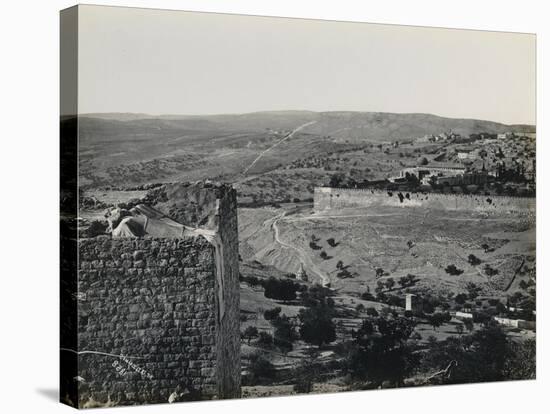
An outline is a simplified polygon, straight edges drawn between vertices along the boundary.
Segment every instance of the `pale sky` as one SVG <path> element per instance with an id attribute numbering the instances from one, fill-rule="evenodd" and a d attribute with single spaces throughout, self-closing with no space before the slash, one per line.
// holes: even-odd
<path id="1" fill-rule="evenodd" d="M 535 35 L 326 21 L 94 6 L 79 6 L 79 113 L 104 112 L 131 112 L 154 114 L 201 114 L 242 113 L 268 110 L 359 111 L 428 113 L 457 118 L 476 118 L 508 123 L 535 123 L 536 40 Z"/>

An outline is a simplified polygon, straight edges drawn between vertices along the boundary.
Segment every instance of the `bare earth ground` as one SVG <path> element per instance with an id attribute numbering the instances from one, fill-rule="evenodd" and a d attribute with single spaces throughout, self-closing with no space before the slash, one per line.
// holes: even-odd
<path id="1" fill-rule="evenodd" d="M 240 251 L 244 260 L 256 260 L 264 264 L 272 265 L 283 271 L 296 273 L 302 263 L 313 281 L 320 282 L 330 280 L 332 287 L 341 293 L 356 294 L 364 292 L 367 286 L 374 289 L 376 282 L 376 268 L 382 268 L 387 274 L 382 279 L 390 277 L 397 279 L 408 274 L 415 274 L 420 280 L 419 285 L 437 292 L 461 293 L 468 282 L 473 282 L 483 287 L 485 294 L 498 296 L 511 282 L 521 262 L 533 260 L 535 253 L 535 227 L 523 219 L 512 215 L 490 216 L 474 212 L 470 213 L 404 208 L 385 208 L 380 211 L 373 209 L 363 210 L 359 209 L 317 214 L 307 210 L 296 213 L 287 209 L 262 208 L 258 209 L 240 209 L 239 218 L 241 246 Z M 337 265 L 340 260 L 354 277 L 339 280 Z M 459 276 L 451 276 L 443 270 L 452 263 L 465 272 Z M 482 260 L 482 265 L 473 266 L 468 263 L 468 254 L 473 254 Z M 498 270 L 498 274 L 489 277 L 482 269 L 486 264 Z M 309 245 L 314 235 L 321 250 L 313 250 Z M 338 245 L 331 247 L 326 241 L 332 237 Z M 495 251 L 485 252 L 481 246 L 487 244 Z M 509 289 L 514 290 L 518 281 L 514 281 Z M 407 246 L 408 240 L 413 243 L 412 249 Z M 321 258 L 321 251 L 326 253 L 325 259 Z"/>
<path id="2" fill-rule="evenodd" d="M 334 292 L 335 309 L 353 316 L 336 318 L 338 342 L 351 339 L 350 331 L 358 328 L 364 316 L 354 311 L 360 303 L 365 308 L 373 307 L 379 311 L 386 305 L 361 299 L 360 295 L 370 288 L 373 292 L 377 281 L 375 269 L 382 268 L 388 273 L 379 280 L 413 274 L 420 279 L 414 289 L 433 293 L 466 293 L 465 284 L 472 282 L 481 287 L 483 297 L 503 299 L 509 294 L 519 290 L 518 283 L 528 276 L 516 274 L 517 268 L 523 264 L 534 268 L 535 246 L 535 226 L 521 217 L 509 215 L 492 216 L 476 213 L 420 210 L 407 208 L 352 210 L 315 214 L 309 206 L 290 204 L 279 208 L 239 209 L 240 252 L 242 257 L 241 274 L 263 278 L 271 276 L 285 277 L 288 272 L 295 274 L 303 263 L 310 279 L 309 284 L 329 280 Z M 278 302 L 264 297 L 262 287 L 251 288 L 247 283 L 241 283 L 242 332 L 247 326 L 256 326 L 258 330 L 273 334 L 273 327 L 263 316 L 263 311 L 278 306 L 286 316 L 294 317 L 302 307 L 297 304 Z M 429 337 L 434 337 L 439 341 L 457 335 L 456 326 L 463 323 L 454 318 L 437 329 L 425 323 L 419 323 L 415 330 L 420 336 L 419 343 L 426 343 Z M 276 368 L 283 370 L 294 365 L 306 357 L 305 351 L 310 347 L 302 341 L 296 341 L 293 350 L 286 355 L 275 352 L 269 356 Z M 284 385 L 243 387 L 243 397 L 286 395 L 292 392 L 292 387 Z M 341 260 L 353 277 L 344 279 L 338 279 L 336 264 Z M 345 390 L 346 385 L 328 383 L 316 384 L 326 392 Z M 245 340 L 242 346 L 243 362 L 259 348 L 247 345 Z M 459 276 L 451 276 L 444 270 L 450 263 L 465 271 Z M 508 335 L 534 338 L 534 332 L 508 330 Z M 477 266 L 470 265 L 467 259 L 469 254 L 474 254 L 483 262 Z M 482 268 L 488 264 L 499 272 L 492 276 L 486 275 Z M 309 246 L 314 235 L 321 250 L 314 250 Z M 261 271 L 263 265 L 281 271 L 268 274 Z M 400 287 L 396 287 L 392 294 L 405 296 Z M 333 237 L 338 245 L 331 247 L 327 240 Z M 485 252 L 481 245 L 487 243 L 492 251 Z M 327 260 L 320 257 L 320 251 L 327 252 Z M 328 346 L 327 360 L 334 358 Z M 408 240 L 414 242 L 411 249 L 407 244 Z M 474 330 L 480 329 L 476 323 Z"/>

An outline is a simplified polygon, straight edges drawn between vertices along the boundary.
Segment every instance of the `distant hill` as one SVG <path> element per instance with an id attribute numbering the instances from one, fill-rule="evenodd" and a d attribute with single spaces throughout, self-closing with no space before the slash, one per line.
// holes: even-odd
<path id="1" fill-rule="evenodd" d="M 126 186 L 170 180 L 195 180 L 207 178 L 221 180 L 242 180 L 244 176 L 265 173 L 310 156 L 321 156 L 372 143 L 419 138 L 427 134 L 438 134 L 450 131 L 464 135 L 482 132 L 496 133 L 507 132 L 534 132 L 535 126 L 505 125 L 489 121 L 445 118 L 427 114 L 402 114 L 363 112 L 272 111 L 243 114 L 211 115 L 200 116 L 170 115 L 157 116 L 122 113 L 80 115 L 78 120 L 79 136 L 79 161 L 80 183 L 84 186 Z"/>
<path id="2" fill-rule="evenodd" d="M 385 141 L 407 139 L 451 131 L 463 135 L 484 132 L 494 133 L 511 132 L 535 132 L 535 125 L 508 125 L 484 120 L 447 118 L 429 114 L 406 114 L 371 112 L 355 112 L 347 111 L 335 112 L 287 111 L 268 111 L 243 114 L 211 115 L 166 115 L 156 116 L 144 114 L 115 113 L 109 114 L 85 114 L 80 116 L 81 120 L 95 119 L 111 123 L 106 127 L 115 135 L 119 135 L 118 130 L 130 130 L 140 128 L 144 131 L 150 131 L 157 136 L 160 129 L 167 133 L 182 131 L 211 131 L 240 132 L 262 131 L 267 129 L 280 130 L 291 130 L 297 126 L 312 121 L 317 122 L 301 132 L 352 140 Z M 85 132 L 90 128 L 98 128 L 90 121 L 81 122 L 81 129 Z"/>

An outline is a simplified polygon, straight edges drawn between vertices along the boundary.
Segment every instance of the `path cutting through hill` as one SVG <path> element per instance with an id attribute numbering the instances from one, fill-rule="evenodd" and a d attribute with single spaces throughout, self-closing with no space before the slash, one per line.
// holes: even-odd
<path id="1" fill-rule="evenodd" d="M 272 227 L 274 234 L 274 238 L 277 243 L 284 247 L 295 250 L 297 252 L 300 259 L 305 266 L 316 274 L 320 278 L 322 286 L 326 286 L 330 284 L 330 278 L 318 269 L 311 259 L 304 251 L 297 247 L 284 241 L 280 237 L 280 233 L 278 225 L 278 221 L 284 218 L 286 214 L 286 211 L 277 216 L 273 220 Z"/>
<path id="2" fill-rule="evenodd" d="M 316 123 L 318 121 L 311 121 L 299 126 L 292 131 L 276 143 L 259 154 L 250 165 L 243 170 L 243 174 L 246 174 L 265 154 L 285 141 L 293 137 L 295 133 L 299 132 L 301 130 L 306 127 Z"/>

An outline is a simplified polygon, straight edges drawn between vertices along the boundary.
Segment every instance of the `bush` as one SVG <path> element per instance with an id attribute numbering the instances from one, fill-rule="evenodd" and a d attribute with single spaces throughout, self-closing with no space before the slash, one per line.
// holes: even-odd
<path id="1" fill-rule="evenodd" d="M 266 348 L 270 348 L 273 346 L 274 342 L 273 337 L 270 333 L 261 331 L 263 332 L 259 332 L 257 343 L 258 345 Z"/>
<path id="2" fill-rule="evenodd" d="M 353 335 L 352 351 L 347 361 L 348 368 L 353 378 L 368 380 L 373 388 L 378 388 L 387 380 L 392 386 L 402 386 L 405 380 L 414 370 L 418 364 L 418 355 L 414 353 L 414 349 L 407 343 L 414 330 L 415 323 L 410 319 L 401 317 L 387 319 L 380 317 L 364 320 L 362 325 Z"/>
<path id="3" fill-rule="evenodd" d="M 318 245 L 314 242 L 313 241 L 309 243 L 310 248 L 314 250 L 318 250 L 322 249 L 322 247 Z"/>
<path id="4" fill-rule="evenodd" d="M 246 328 L 242 334 L 243 339 L 247 339 L 247 343 L 250 344 L 251 339 L 258 337 L 258 330 L 257 328 L 253 326 L 250 326 Z"/>
<path id="5" fill-rule="evenodd" d="M 265 297 L 277 300 L 288 301 L 296 299 L 296 291 L 300 288 L 300 284 L 297 283 L 292 280 L 288 279 L 278 279 L 271 277 L 266 281 L 264 281 L 263 286 L 265 290 L 264 295 Z"/>
<path id="6" fill-rule="evenodd" d="M 264 311 L 263 315 L 266 320 L 272 320 L 278 317 L 281 311 L 281 309 L 280 307 L 276 307 L 269 310 Z"/>
<path id="7" fill-rule="evenodd" d="M 299 317 L 301 323 L 300 330 L 300 335 L 303 340 L 308 343 L 313 344 L 319 347 L 325 344 L 332 342 L 336 339 L 336 332 L 335 325 L 332 319 L 332 310 L 327 308 L 326 306 L 317 306 L 300 310 L 298 317 Z"/>
<path id="8" fill-rule="evenodd" d="M 254 287 L 258 286 L 261 283 L 259 279 L 255 276 L 242 276 L 241 274 L 240 279 L 248 284 L 250 285 L 248 286 Z"/>
<path id="9" fill-rule="evenodd" d="M 84 231 L 84 237 L 95 237 L 97 236 L 106 234 L 106 231 L 108 227 L 108 223 L 101 221 L 95 220 L 91 222 L 89 227 Z"/>
<path id="10" fill-rule="evenodd" d="M 457 276 L 463 273 L 464 272 L 463 270 L 458 268 L 453 264 L 449 265 L 445 268 L 446 273 L 451 274 L 449 275 Z"/>
<path id="11" fill-rule="evenodd" d="M 276 374 L 276 370 L 273 364 L 268 360 L 261 355 L 257 353 L 250 355 L 250 363 L 248 367 L 249 375 L 249 381 L 246 381 L 252 384 L 260 384 L 268 381 L 271 382 L 275 378 Z"/>
<path id="12" fill-rule="evenodd" d="M 331 290 L 318 284 L 309 287 L 306 291 L 301 292 L 301 301 L 303 305 L 307 307 L 320 306 L 325 306 L 331 308 L 334 306 L 334 301 L 330 296 L 333 294 Z"/>
<path id="13" fill-rule="evenodd" d="M 287 316 L 284 314 L 272 320 L 271 322 L 274 327 L 274 344 L 279 348 L 285 353 L 290 351 L 293 347 L 292 343 L 296 338 L 296 334 L 293 325 L 290 320 Z"/>
<path id="14" fill-rule="evenodd" d="M 364 300 L 371 301 L 375 301 L 376 299 L 370 292 L 366 292 L 362 294 L 361 297 Z"/>
<path id="15" fill-rule="evenodd" d="M 484 267 L 484 271 L 487 276 L 493 276 L 498 274 L 499 273 L 498 269 L 495 269 L 490 266 L 491 265 L 487 265 Z"/>
<path id="16" fill-rule="evenodd" d="M 480 264 L 481 262 L 481 260 L 479 258 L 472 254 L 471 253 L 468 257 L 468 263 L 472 265 L 472 266 L 476 266 Z"/>

